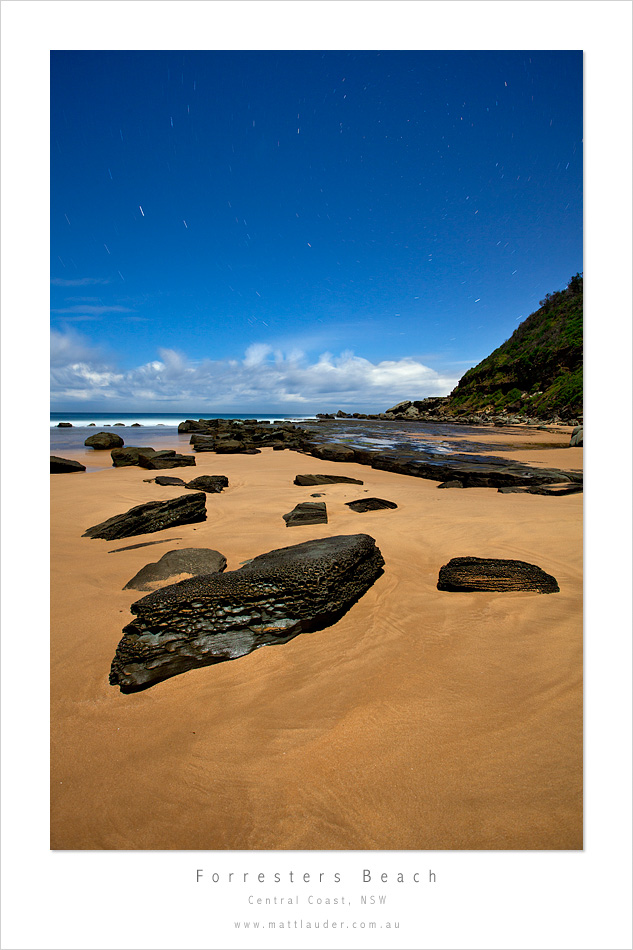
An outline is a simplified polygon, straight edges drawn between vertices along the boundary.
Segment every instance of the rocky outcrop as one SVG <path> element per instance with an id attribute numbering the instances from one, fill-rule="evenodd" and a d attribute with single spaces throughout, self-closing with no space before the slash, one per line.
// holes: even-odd
<path id="1" fill-rule="evenodd" d="M 297 475 L 294 480 L 294 484 L 300 486 L 305 486 L 328 485 L 340 483 L 347 484 L 355 484 L 360 485 L 364 484 L 362 480 L 344 476 L 312 474 L 306 474 L 304 475 Z"/>
<path id="2" fill-rule="evenodd" d="M 85 440 L 84 445 L 92 448 L 96 450 L 106 450 L 124 446 L 124 441 L 118 434 L 111 433 L 100 432 L 90 436 Z"/>
<path id="3" fill-rule="evenodd" d="M 68 427 L 72 427 L 74 426 L 70 423 L 64 422 L 59 422 L 57 425 L 57 427 L 62 427 L 66 428 Z"/>
<path id="4" fill-rule="evenodd" d="M 123 589 L 134 589 L 142 591 L 149 591 L 156 584 L 171 577 L 183 574 L 194 575 L 220 573 L 225 570 L 227 563 L 226 558 L 219 552 L 211 549 L 201 548 L 184 548 L 167 552 L 158 561 L 147 564 L 127 583 Z"/>
<path id="5" fill-rule="evenodd" d="M 410 476 L 430 479 L 439 482 L 459 480 L 464 487 L 500 487 L 516 485 L 533 485 L 567 481 L 582 482 L 582 474 L 558 469 L 537 469 L 500 457 L 468 455 L 441 455 L 412 451 L 392 451 L 372 452 L 365 449 L 353 449 L 342 446 L 344 457 L 339 460 L 369 465 L 373 468 Z M 310 447 L 310 454 L 322 459 L 322 450 L 326 448 L 329 460 L 336 461 L 336 453 L 329 451 L 329 444 Z"/>
<path id="6" fill-rule="evenodd" d="M 354 461 L 354 450 L 347 446 L 337 443 L 321 443 L 311 447 L 310 454 L 319 459 L 340 462 L 350 462 Z"/>
<path id="7" fill-rule="evenodd" d="M 112 540 L 160 531 L 173 526 L 200 522 L 206 520 L 206 496 L 204 492 L 186 494 L 166 501 L 153 501 L 134 507 L 99 524 L 89 528 L 84 532 L 83 537 L 98 538 Z"/>
<path id="8" fill-rule="evenodd" d="M 452 559 L 440 569 L 437 589 L 442 591 L 463 592 L 491 592 L 530 591 L 547 594 L 559 591 L 558 583 L 554 577 L 546 573 L 539 567 L 524 561 L 508 559 L 493 559 L 474 557 L 458 557 Z"/>
<path id="9" fill-rule="evenodd" d="M 287 527 L 317 524 L 327 524 L 327 515 L 326 504 L 321 502 L 305 502 L 297 504 L 291 512 L 283 515 L 283 518 L 286 523 Z"/>
<path id="10" fill-rule="evenodd" d="M 227 439 L 225 440 L 219 440 L 214 443 L 213 451 L 218 454 L 252 454 L 259 453 L 260 450 L 253 447 L 242 441 L 235 439 Z M 196 451 L 200 450 L 199 446 L 194 446 Z M 205 448 L 204 450 L 209 450 Z"/>
<path id="11" fill-rule="evenodd" d="M 188 670 L 243 656 L 264 645 L 285 643 L 299 634 L 323 629 L 337 622 L 381 575 L 384 561 L 374 539 L 365 534 L 326 538 L 272 551 L 255 558 L 238 570 L 221 574 L 202 575 L 161 589 L 146 596 L 131 606 L 134 619 L 125 627 L 111 666 L 110 683 L 125 692 L 132 692 Z"/>
<path id="12" fill-rule="evenodd" d="M 228 477 L 223 475 L 202 475 L 186 483 L 186 488 L 209 493 L 219 493 L 229 485 Z"/>
<path id="13" fill-rule="evenodd" d="M 259 422 L 251 420 L 201 419 L 199 420 L 186 420 L 179 424 L 178 431 L 182 433 L 192 433 L 191 442 L 195 452 L 216 452 L 220 454 L 253 454 L 265 447 L 271 447 L 277 450 L 288 448 L 299 450 L 306 433 L 292 423 L 278 422 L 273 425 L 267 422 Z"/>
<path id="14" fill-rule="evenodd" d="M 365 498 L 346 503 L 349 508 L 356 512 L 363 513 L 368 511 L 384 509 L 395 509 L 398 507 L 396 503 L 386 500 L 373 497 Z"/>
<path id="15" fill-rule="evenodd" d="M 122 467 L 138 465 L 138 459 L 141 454 L 149 455 L 157 452 L 151 447 L 137 447 L 129 446 L 124 448 L 115 448 L 111 450 L 111 456 L 114 467 Z"/>
<path id="16" fill-rule="evenodd" d="M 70 460 L 55 456 L 50 456 L 50 474 L 63 473 L 68 473 L 85 471 L 87 467 L 75 460 Z"/>

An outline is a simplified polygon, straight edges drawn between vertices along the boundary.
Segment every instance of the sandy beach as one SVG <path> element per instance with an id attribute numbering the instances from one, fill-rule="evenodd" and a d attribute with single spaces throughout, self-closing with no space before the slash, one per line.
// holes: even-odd
<path id="1" fill-rule="evenodd" d="M 134 466 L 51 476 L 51 845 L 53 849 L 305 850 L 582 849 L 582 494 L 559 497 L 500 493 L 493 489 L 438 490 L 436 482 L 266 448 L 258 456 L 197 454 L 195 467 L 154 473 Z M 141 567 L 172 549 L 208 546 L 226 555 L 229 572 L 257 554 L 320 537 L 358 533 L 372 535 L 386 560 L 384 574 L 336 625 L 229 662 L 191 671 L 132 695 L 108 684 L 109 666 L 139 591 L 122 589 Z M 145 482 L 159 473 L 188 478 L 204 474 L 228 475 L 229 489 L 207 496 L 207 521 L 114 542 L 81 537 L 88 527 L 143 502 L 180 496 L 185 490 Z M 449 593 L 436 590 L 439 568 L 455 556 L 521 558 L 556 576 L 561 593 Z M 530 464 L 581 470 L 583 449 L 568 449 L 568 430 L 558 433 L 485 431 L 495 453 Z M 287 528 L 281 516 L 318 491 L 327 505 L 328 524 Z M 309 472 L 362 478 L 364 485 L 294 486 L 293 477 Z M 354 513 L 344 502 L 371 495 L 397 503 L 397 509 Z M 87 450 L 65 454 L 89 465 L 97 453 Z M 119 549 L 146 541 L 161 543 L 125 551 Z"/>

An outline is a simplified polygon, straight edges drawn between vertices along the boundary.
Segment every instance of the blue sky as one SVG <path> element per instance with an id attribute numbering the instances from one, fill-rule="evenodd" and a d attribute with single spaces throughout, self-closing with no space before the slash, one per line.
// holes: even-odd
<path id="1" fill-rule="evenodd" d="M 562 288 L 583 265 L 583 59 L 581 51 L 72 51 L 51 51 L 51 408 L 62 410 L 282 410 L 307 413 L 332 409 L 380 411 L 400 399 L 447 394 L 466 370 L 506 339 L 547 293 Z"/>

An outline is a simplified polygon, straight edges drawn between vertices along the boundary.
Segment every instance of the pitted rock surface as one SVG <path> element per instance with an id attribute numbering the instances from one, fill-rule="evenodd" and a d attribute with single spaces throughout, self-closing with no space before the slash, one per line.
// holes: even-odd
<path id="1" fill-rule="evenodd" d="M 134 507 L 99 524 L 89 528 L 84 532 L 83 537 L 112 540 L 154 532 L 178 525 L 200 522 L 206 520 L 206 496 L 203 491 L 184 495 L 164 501 L 153 501 Z"/>
<path id="2" fill-rule="evenodd" d="M 539 567 L 524 561 L 509 559 L 490 559 L 474 557 L 456 557 L 440 568 L 437 590 L 460 592 L 489 592 L 532 591 L 546 594 L 560 591 L 558 584 L 554 577 L 546 573 Z"/>
<path id="3" fill-rule="evenodd" d="M 333 624 L 362 596 L 382 573 L 384 560 L 373 538 L 365 534 L 329 537 L 275 550 L 256 557 L 237 570 L 223 574 L 202 575 L 155 591 L 133 604 L 131 610 L 135 617 L 125 628 L 111 666 L 110 683 L 125 692 L 135 691 L 188 670 L 243 656 L 265 645 L 284 643 L 301 633 L 320 630 Z"/>
<path id="4" fill-rule="evenodd" d="M 202 548 L 184 548 L 166 552 L 158 561 L 147 564 L 127 583 L 123 589 L 133 589 L 143 591 L 148 591 L 152 589 L 151 585 L 179 574 L 189 574 L 194 575 L 218 573 L 225 571 L 227 563 L 225 556 L 219 552 L 212 549 Z"/>

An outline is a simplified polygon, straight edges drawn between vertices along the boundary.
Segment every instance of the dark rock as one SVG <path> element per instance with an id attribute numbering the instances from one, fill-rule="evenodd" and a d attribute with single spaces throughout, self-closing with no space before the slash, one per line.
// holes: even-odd
<path id="1" fill-rule="evenodd" d="M 226 558 L 221 553 L 211 549 L 201 548 L 185 548 L 167 552 L 158 561 L 147 564 L 127 583 L 123 589 L 134 589 L 143 591 L 152 590 L 151 585 L 174 576 L 182 574 L 194 575 L 220 573 L 225 570 L 227 563 Z"/>
<path id="2" fill-rule="evenodd" d="M 73 427 L 71 423 L 63 422 L 61 422 L 57 424 L 57 427 Z"/>
<path id="3" fill-rule="evenodd" d="M 214 449 L 217 454 L 241 454 L 246 452 L 247 446 L 244 442 L 234 439 L 217 440 Z M 194 448 L 198 451 L 200 447 L 196 445 Z"/>
<path id="4" fill-rule="evenodd" d="M 140 453 L 138 459 L 138 463 L 141 467 L 152 470 L 163 469 L 168 469 L 176 467 L 180 467 L 195 466 L 196 461 L 194 456 L 176 454 L 175 452 L 168 455 L 161 452 L 150 455 L 144 453 Z"/>
<path id="5" fill-rule="evenodd" d="M 459 456 L 433 456 L 422 453 L 387 452 L 374 453 L 371 462 L 372 468 L 413 476 L 432 479 L 436 481 L 457 480 L 461 481 L 464 487 L 498 487 L 525 485 L 534 485 L 565 481 L 582 481 L 582 474 L 556 469 L 537 469 L 507 459 L 463 454 Z"/>
<path id="6" fill-rule="evenodd" d="M 142 427 L 142 424 L 138 423 L 135 423 L 131 424 L 131 427 Z"/>
<path id="7" fill-rule="evenodd" d="M 84 532 L 83 537 L 100 538 L 111 540 L 159 531 L 174 526 L 204 521 L 206 517 L 206 496 L 204 492 L 190 493 L 163 501 L 153 501 L 134 507 L 99 524 L 91 527 Z"/>
<path id="8" fill-rule="evenodd" d="M 86 467 L 77 461 L 54 456 L 50 456 L 50 474 L 61 473 L 67 473 L 85 471 Z"/>
<path id="9" fill-rule="evenodd" d="M 451 489 L 456 488 L 461 489 L 465 487 L 460 480 L 456 479 L 452 479 L 443 482 L 437 486 L 440 489 Z"/>
<path id="10" fill-rule="evenodd" d="M 305 502 L 299 504 L 290 512 L 282 516 L 288 527 L 301 525 L 322 524 L 327 524 L 327 515 L 326 504 L 321 502 Z"/>
<path id="11" fill-rule="evenodd" d="M 150 447 L 135 447 L 130 446 L 123 448 L 118 448 L 112 449 L 111 454 L 114 467 L 125 467 L 139 464 L 138 460 L 141 453 L 147 455 L 156 453 L 154 449 Z"/>
<path id="12" fill-rule="evenodd" d="M 390 501 L 373 497 L 360 499 L 346 503 L 346 505 L 356 512 L 362 513 L 371 510 L 388 509 L 397 509 L 397 504 Z"/>
<path id="13" fill-rule="evenodd" d="M 178 432 L 181 433 L 195 432 L 202 428 L 197 421 L 193 420 L 187 420 L 178 424 Z"/>
<path id="14" fill-rule="evenodd" d="M 570 443 L 570 447 L 583 447 L 583 426 L 575 426 L 572 432 Z"/>
<path id="15" fill-rule="evenodd" d="M 144 481 L 153 482 L 161 486 L 173 486 L 186 487 L 184 480 L 180 478 L 171 476 L 158 476 L 154 479 L 148 479 Z"/>
<path id="16" fill-rule="evenodd" d="M 440 569 L 437 590 L 468 592 L 478 591 L 495 592 L 520 591 L 535 591 L 541 593 L 560 592 L 557 580 L 537 566 L 520 560 L 504 559 L 490 559 L 474 557 L 458 557 L 452 559 Z"/>
<path id="17" fill-rule="evenodd" d="M 343 462 L 347 462 L 354 461 L 354 450 L 341 444 L 335 443 L 323 443 L 312 447 L 311 454 L 315 457 L 324 460 Z"/>
<path id="18" fill-rule="evenodd" d="M 149 594 L 131 606 L 134 619 L 125 627 L 111 666 L 110 683 L 125 692 L 133 692 L 188 670 L 243 656 L 265 645 L 285 643 L 299 634 L 323 629 L 337 622 L 381 575 L 384 561 L 374 539 L 365 534 L 330 537 L 276 550 L 254 558 L 237 570 L 223 574 L 203 575 L 174 584 Z"/>
<path id="19" fill-rule="evenodd" d="M 124 441 L 118 434 L 101 432 L 90 436 L 85 440 L 84 445 L 92 448 L 96 450 L 105 450 L 124 446 Z"/>
<path id="20" fill-rule="evenodd" d="M 356 479 L 349 477 L 333 475 L 308 474 L 297 475 L 294 480 L 294 484 L 300 486 L 306 486 L 325 485 L 339 483 L 352 484 L 356 484 L 360 485 L 364 484 L 362 480 Z"/>
<path id="21" fill-rule="evenodd" d="M 201 452 L 215 452 L 216 441 L 213 438 L 201 443 L 197 443 L 193 445 L 194 450 L 196 453 Z"/>
<path id="22" fill-rule="evenodd" d="M 220 493 L 224 488 L 229 486 L 228 477 L 223 475 L 202 475 L 186 483 L 186 488 L 211 493 Z"/>
<path id="23" fill-rule="evenodd" d="M 390 413 L 394 414 L 399 413 L 404 413 L 412 404 L 411 400 L 406 400 L 397 404 L 393 407 L 387 410 L 385 414 L 389 414 Z"/>
<path id="24" fill-rule="evenodd" d="M 499 488 L 497 492 L 504 493 L 510 493 L 533 494 L 554 496 L 563 495 L 575 494 L 583 492 L 583 483 L 566 483 L 561 485 L 547 485 L 520 487 L 511 487 Z"/>
<path id="25" fill-rule="evenodd" d="M 583 492 L 583 483 L 572 483 L 574 484 L 556 485 L 547 485 L 531 487 L 527 489 L 528 493 L 535 494 L 553 496 L 559 496 L 581 493 Z"/>

